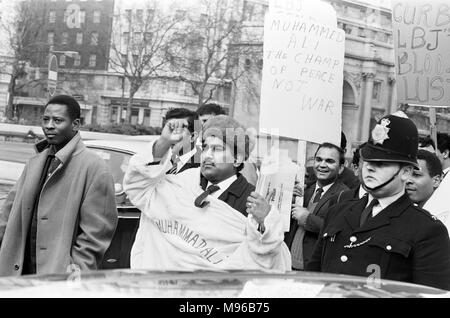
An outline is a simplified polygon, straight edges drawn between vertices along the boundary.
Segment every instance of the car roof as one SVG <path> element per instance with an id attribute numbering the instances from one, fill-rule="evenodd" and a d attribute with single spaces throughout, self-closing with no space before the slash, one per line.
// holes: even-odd
<path id="1" fill-rule="evenodd" d="M 92 147 L 99 148 L 115 150 L 123 151 L 131 153 L 136 153 L 151 142 L 158 139 L 159 135 L 153 136 L 139 136 L 140 138 L 136 137 L 132 137 L 118 140 L 85 140 L 83 141 L 86 146 L 92 148 Z"/>
<path id="2" fill-rule="evenodd" d="M 375 287 L 364 277 L 326 273 L 304 272 L 271 273 L 258 271 L 188 272 L 167 272 L 125 269 L 82 272 L 74 273 L 45 275 L 29 275 L 17 277 L 0 278 L 0 298 L 7 297 L 152 297 L 160 298 L 167 297 L 179 297 L 198 298 L 211 297 L 232 298 L 236 297 L 253 298 L 263 298 L 346 297 L 447 297 L 449 293 L 443 290 L 420 285 L 381 279 Z"/>

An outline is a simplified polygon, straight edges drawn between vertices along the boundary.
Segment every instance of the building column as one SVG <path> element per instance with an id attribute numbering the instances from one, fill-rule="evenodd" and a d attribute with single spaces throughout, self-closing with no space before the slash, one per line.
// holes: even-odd
<path id="1" fill-rule="evenodd" d="M 359 140 L 367 141 L 369 137 L 370 122 L 371 116 L 372 101 L 373 85 L 373 80 L 376 74 L 372 73 L 363 73 L 362 75 L 365 83 L 364 100 L 363 105 L 361 105 L 360 126 L 359 136 Z"/>
<path id="2" fill-rule="evenodd" d="M 122 112 L 122 108 L 123 107 L 119 106 L 117 108 L 117 121 L 116 121 L 119 125 L 121 122 Z"/>
<path id="3" fill-rule="evenodd" d="M 138 119 L 137 123 L 141 125 L 143 124 L 144 116 L 144 109 L 143 107 L 139 107 Z"/>

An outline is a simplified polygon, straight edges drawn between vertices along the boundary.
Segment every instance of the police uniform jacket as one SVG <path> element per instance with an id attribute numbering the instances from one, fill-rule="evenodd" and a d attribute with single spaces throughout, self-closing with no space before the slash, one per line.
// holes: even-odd
<path id="1" fill-rule="evenodd" d="M 311 259 L 305 268 L 309 270 L 363 276 L 371 276 L 379 273 L 380 278 L 420 284 L 450 290 L 450 242 L 446 227 L 428 212 L 414 205 L 405 193 L 403 196 L 380 212 L 360 227 L 360 217 L 365 205 L 365 200 L 353 200 L 338 204 L 331 208 L 322 230 Z"/>

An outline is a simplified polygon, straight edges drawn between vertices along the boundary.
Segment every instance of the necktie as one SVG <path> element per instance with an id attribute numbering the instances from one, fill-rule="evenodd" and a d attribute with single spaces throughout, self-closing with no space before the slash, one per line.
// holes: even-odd
<path id="1" fill-rule="evenodd" d="M 175 156 L 177 157 L 171 159 L 171 160 L 173 164 L 173 165 L 170 170 L 167 171 L 166 174 L 175 174 L 177 173 L 178 163 L 180 161 L 180 157 L 179 156 Z"/>
<path id="2" fill-rule="evenodd" d="M 194 203 L 196 207 L 202 208 L 209 204 L 209 201 L 204 201 L 207 196 L 219 190 L 220 188 L 219 186 L 215 185 L 210 185 L 205 191 L 196 198 Z"/>
<path id="3" fill-rule="evenodd" d="M 372 217 L 372 211 L 373 207 L 379 203 L 377 199 L 373 199 L 370 203 L 363 211 L 361 215 L 360 224 L 361 227 L 366 221 Z"/>
<path id="4" fill-rule="evenodd" d="M 323 193 L 323 188 L 320 187 L 316 190 L 316 194 L 313 200 L 313 204 L 314 203 L 320 202 L 319 201 L 321 197 L 322 191 Z"/>

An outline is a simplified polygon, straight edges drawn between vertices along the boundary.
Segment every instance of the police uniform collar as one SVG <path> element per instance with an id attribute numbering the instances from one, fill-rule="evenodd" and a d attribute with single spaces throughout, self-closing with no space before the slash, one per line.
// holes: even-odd
<path id="1" fill-rule="evenodd" d="M 360 199 L 352 202 L 348 212 L 344 215 L 347 222 L 355 233 L 368 231 L 377 228 L 390 224 L 390 219 L 395 218 L 401 215 L 412 203 L 407 194 L 403 193 L 396 201 L 392 203 L 380 212 L 378 215 L 367 222 L 360 228 L 360 220 L 361 214 L 365 206 L 365 200 Z"/>

